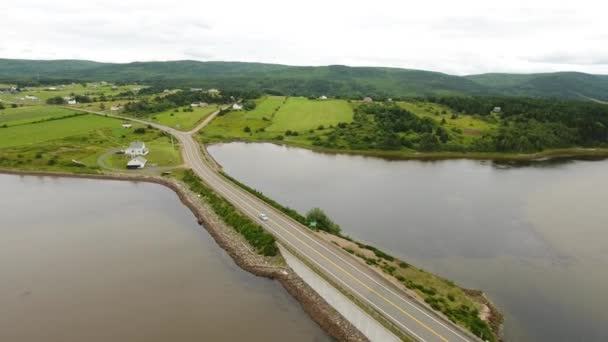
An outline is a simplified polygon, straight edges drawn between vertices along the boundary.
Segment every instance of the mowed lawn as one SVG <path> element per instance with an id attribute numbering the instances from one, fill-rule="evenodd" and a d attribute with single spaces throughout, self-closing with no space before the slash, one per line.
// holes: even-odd
<path id="1" fill-rule="evenodd" d="M 194 107 L 192 112 L 184 112 L 183 109 L 174 109 L 152 115 L 149 119 L 160 124 L 178 129 L 184 131 L 188 131 L 194 128 L 198 124 L 219 108 L 215 105 L 211 105 L 203 108 L 198 107 Z"/>
<path id="2" fill-rule="evenodd" d="M 312 100 L 305 98 L 298 97 L 289 98 L 281 107 L 274 117 L 271 125 L 265 129 L 271 132 L 284 132 L 288 130 L 297 131 L 303 131 L 317 128 L 321 125 L 325 126 L 336 125 L 341 122 L 351 123 L 353 119 L 353 108 L 347 101 L 341 100 Z"/>
<path id="3" fill-rule="evenodd" d="M 32 144 L 38 144 L 42 142 L 63 138 L 84 133 L 101 128 L 112 127 L 121 125 L 121 121 L 94 115 L 83 115 L 77 117 L 51 121 L 39 123 L 23 125 L 5 128 L 0 128 L 0 148 Z"/>
<path id="4" fill-rule="evenodd" d="M 0 126 L 6 125 L 11 126 L 33 122 L 47 119 L 64 117 L 75 113 L 74 111 L 58 107 L 34 106 L 23 106 L 25 107 L 11 108 L 5 108 L 4 110 L 0 110 Z"/>

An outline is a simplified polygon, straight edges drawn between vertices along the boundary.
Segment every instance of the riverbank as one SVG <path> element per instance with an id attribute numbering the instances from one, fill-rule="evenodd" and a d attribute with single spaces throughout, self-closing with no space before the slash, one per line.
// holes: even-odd
<path id="1" fill-rule="evenodd" d="M 282 141 L 272 140 L 225 139 L 220 140 L 204 141 L 205 146 L 219 144 L 235 142 L 256 143 L 269 143 L 277 145 L 307 149 L 316 152 L 325 154 L 338 155 L 342 154 L 349 155 L 355 155 L 380 158 L 390 160 L 421 160 L 434 161 L 455 159 L 488 160 L 507 163 L 512 162 L 531 162 L 558 159 L 592 159 L 592 160 L 608 158 L 608 148 L 569 148 L 548 150 L 535 153 L 510 153 L 488 152 L 455 152 L 443 151 L 433 152 L 399 151 L 361 150 L 352 150 L 334 149 L 299 143 L 294 141 L 280 140 Z"/>
<path id="2" fill-rule="evenodd" d="M 281 256 L 271 257 L 265 257 L 257 253 L 247 244 L 246 240 L 233 229 L 226 225 L 211 209 L 208 205 L 200 200 L 197 195 L 188 189 L 186 185 L 174 179 L 154 176 L 117 174 L 77 174 L 58 172 L 45 172 L 10 170 L 0 169 L 0 173 L 17 175 L 63 177 L 112 180 L 156 183 L 169 188 L 177 194 L 181 202 L 189 208 L 202 226 L 206 229 L 220 247 L 226 251 L 239 267 L 255 275 L 278 280 L 282 285 L 302 306 L 305 311 L 327 334 L 340 341 L 365 341 L 369 340 L 324 300 L 292 270 L 286 266 Z"/>

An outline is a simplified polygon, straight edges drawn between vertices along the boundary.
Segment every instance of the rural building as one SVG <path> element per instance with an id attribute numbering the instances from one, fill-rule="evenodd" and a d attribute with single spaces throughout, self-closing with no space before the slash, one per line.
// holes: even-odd
<path id="1" fill-rule="evenodd" d="M 132 156 L 142 156 L 146 155 L 150 152 L 149 151 L 146 147 L 145 143 L 140 141 L 136 141 L 131 143 L 129 147 L 125 150 L 125 154 Z"/>
<path id="2" fill-rule="evenodd" d="M 190 91 L 201 91 L 204 89 L 200 88 L 190 88 Z"/>
<path id="3" fill-rule="evenodd" d="M 39 101 L 39 98 L 35 96 L 27 95 L 26 95 L 24 99 L 34 101 Z"/>
<path id="4" fill-rule="evenodd" d="M 169 89 L 165 89 L 164 88 L 163 93 L 170 93 L 170 90 Z"/>
<path id="5" fill-rule="evenodd" d="M 363 102 L 369 103 L 373 102 L 373 99 L 370 97 L 365 97 L 363 100 Z"/>
<path id="6" fill-rule="evenodd" d="M 129 123 L 123 123 L 122 126 L 124 128 L 130 128 L 133 126 Z"/>
<path id="7" fill-rule="evenodd" d="M 112 111 L 119 111 L 123 109 L 123 107 L 121 106 L 113 106 L 109 109 Z"/>
<path id="8" fill-rule="evenodd" d="M 502 107 L 494 107 L 492 111 L 492 112 L 496 113 L 500 113 L 502 109 L 500 108 Z"/>
<path id="9" fill-rule="evenodd" d="M 327 96 L 323 95 L 318 98 L 321 100 L 327 100 L 328 99 Z"/>
<path id="10" fill-rule="evenodd" d="M 235 110 L 242 110 L 243 108 L 244 107 L 240 104 L 237 103 L 233 104 L 232 109 Z"/>
<path id="11" fill-rule="evenodd" d="M 55 87 L 50 87 L 48 88 L 47 89 L 47 90 L 52 91 L 54 91 L 58 89 Z"/>
<path id="12" fill-rule="evenodd" d="M 129 161 L 127 164 L 127 168 L 132 169 L 140 169 L 144 168 L 147 162 L 147 161 L 144 157 L 138 156 Z"/>
<path id="13" fill-rule="evenodd" d="M 192 102 L 191 107 L 204 107 L 208 106 L 208 104 L 204 102 L 201 102 L 197 103 L 193 103 Z"/>
<path id="14" fill-rule="evenodd" d="M 69 100 L 66 102 L 70 105 L 78 104 L 77 103 L 77 101 L 73 99 Z"/>
<path id="15" fill-rule="evenodd" d="M 208 89 L 207 92 L 208 93 L 212 95 L 217 95 L 221 92 L 217 89 L 213 88 L 212 89 Z"/>

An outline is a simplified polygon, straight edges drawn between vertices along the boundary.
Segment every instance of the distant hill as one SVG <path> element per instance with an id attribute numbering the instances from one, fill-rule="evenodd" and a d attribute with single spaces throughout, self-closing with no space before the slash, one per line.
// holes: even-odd
<path id="1" fill-rule="evenodd" d="M 254 89 L 277 94 L 306 95 L 401 97 L 440 95 L 503 95 L 608 100 L 608 76 L 602 76 L 571 72 L 536 74 L 488 74 L 465 76 L 456 76 L 430 71 L 376 67 L 351 67 L 339 65 L 308 67 L 258 63 L 228 62 L 173 61 L 163 62 L 103 63 L 79 60 L 53 60 L 49 61 L 31 60 L 0 59 L 0 82 L 53 81 L 65 80 L 82 81 L 115 81 L 160 84 L 164 86 Z"/>
<path id="2" fill-rule="evenodd" d="M 604 75 L 593 75 L 575 72 L 559 72 L 555 73 L 529 74 L 487 74 L 466 76 L 464 77 L 478 84 L 486 87 L 497 93 L 518 96 L 547 97 L 572 98 L 587 98 L 600 100 L 604 100 L 608 99 L 608 76 Z"/>

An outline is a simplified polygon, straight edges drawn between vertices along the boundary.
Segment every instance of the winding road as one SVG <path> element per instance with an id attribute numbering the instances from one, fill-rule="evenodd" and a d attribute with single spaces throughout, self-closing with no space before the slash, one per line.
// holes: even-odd
<path id="1" fill-rule="evenodd" d="M 219 112 L 213 113 L 192 130 L 186 133 L 173 128 L 138 119 L 75 108 L 67 107 L 75 110 L 142 123 L 166 132 L 178 139 L 181 144 L 184 162 L 190 168 L 217 193 L 233 204 L 238 209 L 275 235 L 279 242 L 295 253 L 306 262 L 312 265 L 326 277 L 363 303 L 380 314 L 413 340 L 426 342 L 435 341 L 443 342 L 454 341 L 481 341 L 410 297 L 375 271 L 338 247 L 318 237 L 306 227 L 275 209 L 261 200 L 221 176 L 203 151 L 204 147 L 196 141 L 195 134 L 213 119 Z M 263 212 L 269 217 L 269 221 L 261 221 L 258 216 Z"/>

